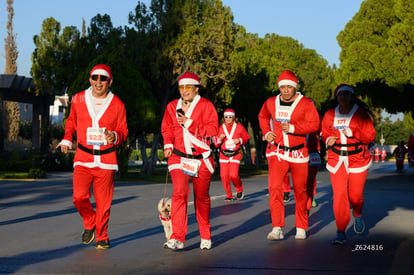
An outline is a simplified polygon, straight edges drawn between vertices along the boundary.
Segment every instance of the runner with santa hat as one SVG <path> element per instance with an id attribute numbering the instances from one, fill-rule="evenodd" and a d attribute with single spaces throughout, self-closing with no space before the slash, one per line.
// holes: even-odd
<path id="1" fill-rule="evenodd" d="M 172 234 L 169 240 L 163 244 L 165 248 L 176 250 L 184 248 L 187 231 L 187 212 L 190 189 L 189 180 L 191 176 L 193 185 L 195 213 L 199 228 L 201 240 L 200 249 L 208 249 L 212 247 L 210 227 L 210 213 L 211 203 L 209 193 L 211 178 L 215 168 L 210 146 L 210 138 L 216 136 L 218 132 L 218 116 L 215 108 L 211 102 L 199 95 L 200 80 L 198 75 L 190 72 L 186 72 L 178 78 L 178 86 L 181 98 L 171 101 L 167 106 L 163 118 L 161 128 L 164 144 L 164 155 L 168 160 L 168 169 L 171 175 L 173 188 L 172 197 L 171 219 L 172 223 Z"/>
<path id="2" fill-rule="evenodd" d="M 237 200 L 241 200 L 244 197 L 242 181 L 239 175 L 239 168 L 242 157 L 241 149 L 241 145 L 246 144 L 250 137 L 248 133 L 242 124 L 236 122 L 235 113 L 234 109 L 226 109 L 224 112 L 224 122 L 219 129 L 219 134 L 214 140 L 215 146 L 220 148 L 220 155 L 219 159 L 220 167 L 220 175 L 226 194 L 225 201 L 233 201 L 233 195 L 230 183 L 231 181 L 235 187 Z"/>
<path id="3" fill-rule="evenodd" d="M 67 153 L 68 149 L 72 149 L 73 135 L 77 135 L 77 148 L 74 158 L 73 187 L 73 202 L 83 219 L 84 231 L 82 235 L 82 243 L 86 245 L 94 241 L 96 231 L 96 249 L 109 249 L 108 227 L 114 184 L 114 174 L 118 169 L 116 150 L 116 146 L 121 144 L 126 140 L 128 133 L 125 107 L 122 101 L 108 89 L 113 81 L 110 67 L 104 64 L 98 64 L 91 70 L 89 80 L 91 87 L 73 96 L 69 117 L 66 121 L 64 138 L 57 146 L 62 152 Z M 96 206 L 96 212 L 93 208 L 90 200 L 92 183 Z"/>
<path id="4" fill-rule="evenodd" d="M 355 91 L 353 87 L 347 84 L 340 84 L 335 90 L 335 97 L 337 102 L 337 106 L 328 110 L 325 114 L 322 121 L 322 139 L 326 145 L 328 158 L 326 167 L 330 174 L 331 181 L 333 192 L 333 210 L 336 222 L 337 230 L 336 238 L 333 241 L 334 244 L 343 244 L 346 240 L 346 230 L 350 220 L 350 204 L 352 207 L 352 211 L 354 218 L 354 232 L 361 235 L 365 230 L 365 226 L 362 216 L 362 211 L 364 203 L 363 192 L 369 168 L 372 162 L 372 158 L 369 152 L 369 146 L 375 139 L 376 132 L 369 112 L 364 103 L 356 98 Z"/>
<path id="5" fill-rule="evenodd" d="M 296 203 L 295 218 L 296 234 L 294 239 L 306 239 L 306 230 L 308 227 L 308 215 L 307 204 L 308 198 L 307 191 L 308 165 L 309 159 L 308 148 L 306 142 L 306 135 L 315 132 L 319 129 L 320 121 L 319 115 L 312 101 L 296 91 L 298 84 L 298 80 L 296 76 L 293 72 L 286 70 L 281 73 L 277 81 L 280 92 L 280 94 L 267 100 L 262 107 L 258 116 L 261 130 L 266 140 L 269 144 L 266 152 L 266 156 L 268 160 L 269 174 L 268 184 L 269 186 L 269 201 L 272 223 L 272 230 L 267 237 L 270 240 L 278 240 L 284 238 L 282 229 L 285 225 L 285 211 L 283 201 L 283 184 L 286 173 L 290 171 L 293 183 L 294 197 Z"/>

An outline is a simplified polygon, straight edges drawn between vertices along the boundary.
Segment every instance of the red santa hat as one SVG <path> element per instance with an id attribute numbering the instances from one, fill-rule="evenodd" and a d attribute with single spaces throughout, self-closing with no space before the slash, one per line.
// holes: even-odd
<path id="1" fill-rule="evenodd" d="M 109 77 L 109 79 L 112 79 L 111 68 L 107 65 L 103 64 L 99 64 L 95 66 L 94 66 L 90 73 L 90 76 L 95 75 L 103 75 Z"/>
<path id="2" fill-rule="evenodd" d="M 296 76 L 293 72 L 289 70 L 284 70 L 279 76 L 277 81 L 278 85 L 279 88 L 284 85 L 288 85 L 292 86 L 296 88 L 298 84 L 298 80 Z"/>
<path id="3" fill-rule="evenodd" d="M 335 90 L 335 97 L 341 92 L 345 91 L 352 92 L 350 93 L 355 94 L 355 90 L 354 89 L 351 85 L 345 84 L 340 84 L 340 86 L 339 84 Z"/>
<path id="4" fill-rule="evenodd" d="M 190 72 L 186 72 L 180 76 L 178 80 L 178 84 L 179 86 L 184 85 L 200 85 L 200 83 L 199 76 L 196 74 Z"/>
<path id="5" fill-rule="evenodd" d="M 234 118 L 235 114 L 235 111 L 232 109 L 229 108 L 225 110 L 223 115 L 226 116 L 233 116 Z"/>

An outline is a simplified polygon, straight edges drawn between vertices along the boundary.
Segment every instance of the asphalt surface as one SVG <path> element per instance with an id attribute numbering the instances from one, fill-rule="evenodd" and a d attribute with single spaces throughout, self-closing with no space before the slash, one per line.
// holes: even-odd
<path id="1" fill-rule="evenodd" d="M 0 181 L 0 274 L 237 274 L 414 274 L 414 171 L 406 167 L 403 173 L 395 173 L 395 163 L 372 164 L 365 189 L 364 217 L 367 231 L 362 235 L 356 235 L 353 231 L 353 219 L 347 230 L 348 241 L 345 245 L 335 246 L 331 242 L 335 236 L 336 228 L 332 208 L 332 191 L 327 170 L 321 170 L 317 176 L 317 201 L 319 205 L 311 210 L 307 240 L 295 240 L 294 213 L 294 200 L 286 203 L 286 214 L 285 239 L 280 241 L 269 241 L 265 238 L 271 230 L 267 193 L 267 174 L 243 178 L 246 194 L 243 201 L 224 202 L 224 190 L 220 181 L 212 182 L 210 194 L 212 198 L 211 218 L 213 246 L 211 250 L 199 250 L 200 239 L 191 196 L 188 210 L 189 218 L 188 234 L 184 250 L 174 251 L 162 248 L 165 238 L 156 208 L 159 199 L 163 197 L 165 185 L 133 182 L 116 182 L 109 229 L 111 248 L 104 251 L 96 250 L 93 245 L 85 246 L 81 244 L 82 221 L 72 203 L 72 173 L 50 173 L 47 179 L 28 181 Z M 167 189 L 167 196 L 171 196 L 172 188 L 171 183 Z"/>

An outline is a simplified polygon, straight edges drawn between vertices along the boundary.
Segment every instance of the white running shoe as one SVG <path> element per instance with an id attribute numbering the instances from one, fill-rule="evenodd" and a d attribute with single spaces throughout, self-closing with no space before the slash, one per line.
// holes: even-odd
<path id="1" fill-rule="evenodd" d="M 212 244 L 211 240 L 201 239 L 200 245 L 200 249 L 204 250 L 208 250 L 211 249 L 212 245 Z"/>
<path id="2" fill-rule="evenodd" d="M 281 227 L 273 227 L 272 231 L 267 235 L 267 239 L 270 240 L 280 240 L 284 238 L 284 235 L 282 230 Z"/>
<path id="3" fill-rule="evenodd" d="M 180 241 L 173 239 L 171 239 L 166 242 L 165 242 L 163 246 L 165 247 L 163 248 L 168 248 L 174 250 L 179 250 L 184 248 L 184 243 Z"/>
<path id="4" fill-rule="evenodd" d="M 305 240 L 306 238 L 306 231 L 304 229 L 300 228 L 296 228 L 296 232 L 295 239 L 298 240 Z"/>

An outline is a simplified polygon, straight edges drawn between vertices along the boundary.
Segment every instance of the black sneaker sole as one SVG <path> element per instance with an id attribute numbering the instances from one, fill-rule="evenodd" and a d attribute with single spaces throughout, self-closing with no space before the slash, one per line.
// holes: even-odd
<path id="1" fill-rule="evenodd" d="M 95 248 L 98 250 L 106 250 L 110 248 L 109 246 L 96 245 Z"/>
<path id="2" fill-rule="evenodd" d="M 95 234 L 93 234 L 90 240 L 86 242 L 84 241 L 82 241 L 82 244 L 87 245 L 91 244 L 95 238 Z"/>

